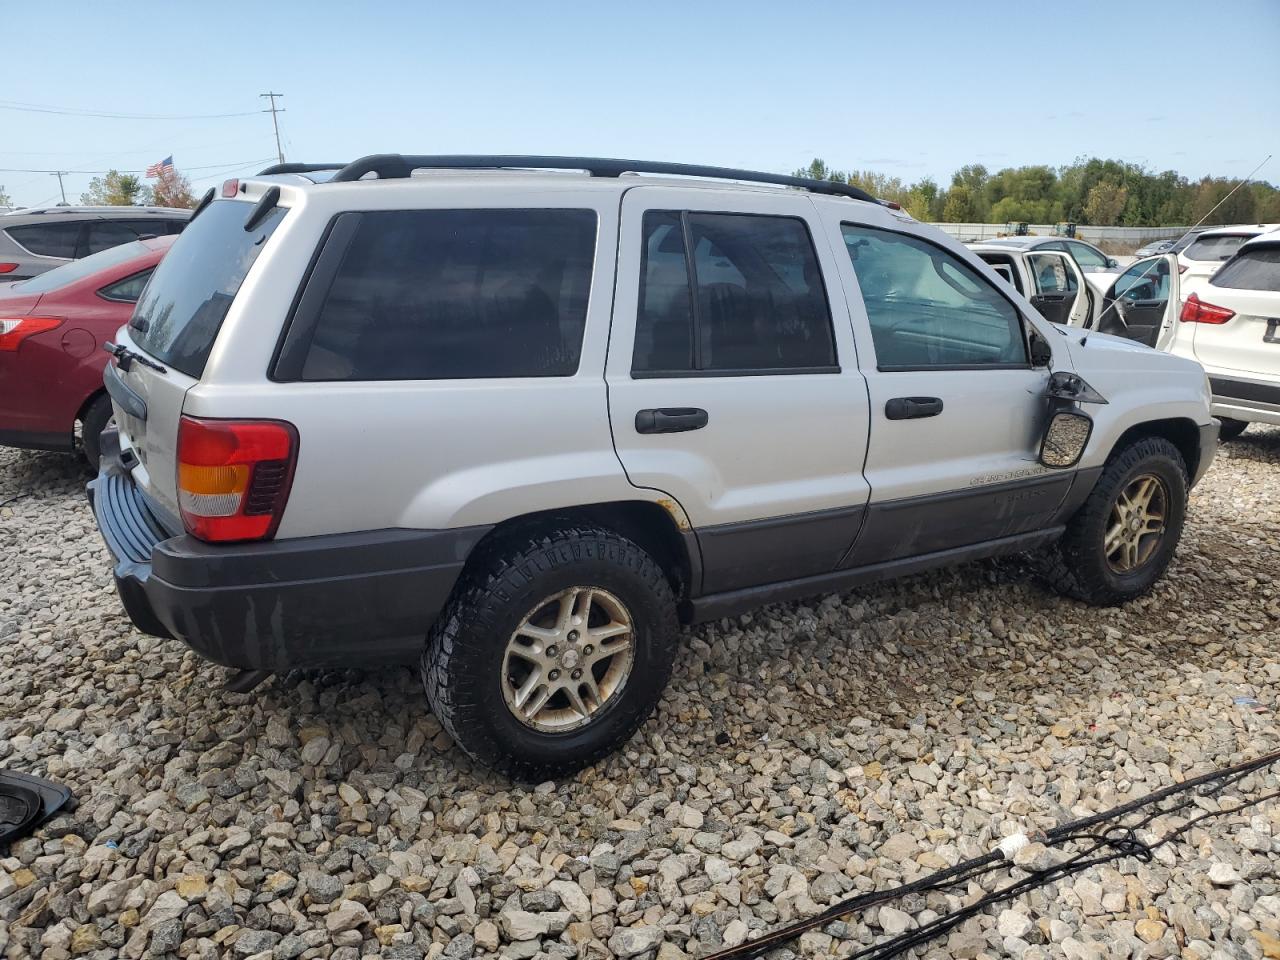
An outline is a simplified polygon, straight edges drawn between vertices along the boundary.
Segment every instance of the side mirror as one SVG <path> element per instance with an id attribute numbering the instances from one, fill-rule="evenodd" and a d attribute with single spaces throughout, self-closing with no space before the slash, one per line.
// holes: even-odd
<path id="1" fill-rule="evenodd" d="M 1083 454 L 1092 431 L 1093 420 L 1083 413 L 1071 411 L 1057 411 L 1052 414 L 1041 444 L 1038 461 L 1046 467 L 1057 469 L 1068 468 L 1075 465 Z"/>
<path id="2" fill-rule="evenodd" d="M 1114 269 L 1119 267 L 1120 265 L 1116 258 L 1108 258 L 1106 262 L 1107 269 Z"/>

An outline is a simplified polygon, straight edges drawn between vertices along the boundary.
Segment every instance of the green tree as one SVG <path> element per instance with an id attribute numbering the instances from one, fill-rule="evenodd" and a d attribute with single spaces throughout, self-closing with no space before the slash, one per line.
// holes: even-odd
<path id="1" fill-rule="evenodd" d="M 113 205 L 124 206 L 149 204 L 152 198 L 152 192 L 137 175 L 123 174 L 115 170 L 111 170 L 102 177 L 95 177 L 90 182 L 88 191 L 81 195 L 81 203 L 88 205 Z"/>
<path id="2" fill-rule="evenodd" d="M 954 223 L 970 223 L 977 222 L 977 211 L 970 188 L 962 183 L 955 183 L 947 193 L 943 211 L 943 221 Z"/>
<path id="3" fill-rule="evenodd" d="M 815 157 L 808 166 L 793 171 L 792 176 L 835 182 L 848 182 L 848 178 L 845 173 L 828 168 L 824 161 Z"/>
<path id="4" fill-rule="evenodd" d="M 1084 218 L 1087 223 L 1095 225 L 1115 225 L 1124 208 L 1128 197 L 1128 190 L 1119 184 L 1111 181 L 1103 181 L 1094 185 L 1090 190 L 1084 205 Z"/>
<path id="5" fill-rule="evenodd" d="M 12 201 L 4 186 L 0 184 L 0 207 L 5 206 L 12 206 Z"/>

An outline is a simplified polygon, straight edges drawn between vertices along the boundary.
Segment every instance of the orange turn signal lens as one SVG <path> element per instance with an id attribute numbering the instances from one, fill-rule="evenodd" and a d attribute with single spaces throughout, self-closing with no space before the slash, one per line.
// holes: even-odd
<path id="1" fill-rule="evenodd" d="M 180 490 L 190 494 L 209 495 L 234 494 L 242 493 L 247 489 L 250 469 L 249 464 L 239 464 L 216 466 L 209 466 L 186 463 L 179 463 L 178 483 Z"/>

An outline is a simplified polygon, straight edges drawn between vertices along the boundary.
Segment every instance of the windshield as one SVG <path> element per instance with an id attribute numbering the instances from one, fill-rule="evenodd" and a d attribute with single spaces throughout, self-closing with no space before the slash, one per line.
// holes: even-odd
<path id="1" fill-rule="evenodd" d="M 185 230 L 156 269 L 130 321 L 129 328 L 136 344 L 159 360 L 192 377 L 199 379 L 222 323 L 242 283 L 261 250 L 287 211 L 276 206 L 253 231 L 245 231 L 244 224 L 254 206 L 241 201 L 228 200 L 211 203 Z"/>
<path id="2" fill-rule="evenodd" d="M 33 278 L 16 283 L 13 288 L 25 294 L 40 294 L 47 293 L 83 279 L 105 269 L 111 268 L 149 252 L 149 248 L 141 242 L 133 241 L 103 251 L 55 268 Z"/>

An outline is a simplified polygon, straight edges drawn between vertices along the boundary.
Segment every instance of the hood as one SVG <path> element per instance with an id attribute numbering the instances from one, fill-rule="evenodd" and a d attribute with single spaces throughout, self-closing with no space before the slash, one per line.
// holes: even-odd
<path id="1" fill-rule="evenodd" d="M 1085 337 L 1074 333 L 1067 340 L 1072 361 L 1080 375 L 1091 382 L 1089 370 L 1103 371 L 1140 377 L 1145 373 L 1168 372 L 1182 370 L 1203 377 L 1203 368 L 1195 361 L 1171 354 L 1119 336 L 1090 331 Z"/>

